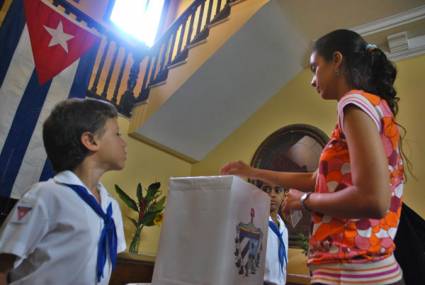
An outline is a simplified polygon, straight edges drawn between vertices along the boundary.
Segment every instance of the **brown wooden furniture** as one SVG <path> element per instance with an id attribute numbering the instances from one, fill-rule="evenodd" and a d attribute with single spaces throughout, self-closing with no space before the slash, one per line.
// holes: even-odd
<path id="1" fill-rule="evenodd" d="M 309 275 L 299 274 L 288 274 L 287 276 L 287 280 L 286 284 L 289 285 L 297 285 L 306 284 L 310 284 L 310 277 Z"/>
<path id="2" fill-rule="evenodd" d="M 117 265 L 114 271 L 111 276 L 110 285 L 123 285 L 129 283 L 138 283 L 151 282 L 153 273 L 155 257 L 141 255 L 139 256 L 134 256 L 127 253 L 123 253 L 118 256 Z"/>
<path id="3" fill-rule="evenodd" d="M 154 265 L 155 258 L 150 256 L 144 256 L 142 255 L 136 256 L 125 253 L 118 255 L 117 266 L 111 277 L 109 285 L 124 285 L 128 283 L 147 283 L 151 282 L 153 273 Z M 288 274 L 287 279 L 287 284 L 291 285 L 310 284 L 310 278 L 308 275 L 298 274 Z"/>

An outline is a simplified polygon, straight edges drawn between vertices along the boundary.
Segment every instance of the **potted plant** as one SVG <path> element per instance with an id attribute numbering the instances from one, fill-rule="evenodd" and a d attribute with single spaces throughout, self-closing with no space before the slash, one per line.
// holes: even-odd
<path id="1" fill-rule="evenodd" d="M 309 245 L 309 241 L 308 237 L 306 237 L 303 233 L 299 233 L 298 236 L 297 236 L 300 242 L 301 249 L 303 250 L 303 254 L 306 256 L 308 255 Z"/>
<path id="2" fill-rule="evenodd" d="M 127 195 L 119 186 L 115 184 L 115 190 L 122 201 L 132 210 L 138 213 L 138 217 L 137 220 L 131 217 L 127 217 L 135 227 L 135 232 L 131 241 L 129 249 L 130 253 L 138 254 L 141 232 L 144 226 L 148 227 L 158 225 L 162 222 L 165 205 L 165 197 L 160 189 L 160 182 L 156 182 L 149 185 L 145 190 L 139 182 L 136 189 L 137 201 L 134 200 Z"/>

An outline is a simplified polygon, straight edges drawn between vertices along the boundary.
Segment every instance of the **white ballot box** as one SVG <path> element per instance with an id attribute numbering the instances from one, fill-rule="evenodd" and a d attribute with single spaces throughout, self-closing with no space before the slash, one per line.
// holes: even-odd
<path id="1" fill-rule="evenodd" d="M 159 285 L 213 284 L 218 285 L 252 284 L 258 285 L 263 283 L 264 267 L 266 249 L 270 203 L 269 197 L 255 186 L 235 176 L 215 176 L 211 177 L 193 177 L 171 178 L 164 218 L 160 237 L 158 254 L 156 259 L 152 284 Z"/>

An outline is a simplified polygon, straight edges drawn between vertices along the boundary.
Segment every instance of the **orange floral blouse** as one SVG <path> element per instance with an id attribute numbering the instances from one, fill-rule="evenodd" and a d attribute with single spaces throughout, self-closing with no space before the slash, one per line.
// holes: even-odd
<path id="1" fill-rule="evenodd" d="M 351 174 L 349 152 L 343 129 L 343 111 L 345 106 L 353 104 L 361 109 L 372 118 L 379 131 L 388 161 L 388 171 L 390 178 L 391 192 L 391 207 L 383 219 L 341 219 L 313 212 L 312 218 L 313 226 L 310 242 L 309 263 L 314 264 L 339 263 L 362 263 L 381 260 L 393 254 L 395 246 L 393 242 L 398 226 L 401 210 L 404 176 L 402 159 L 399 148 L 400 139 L 399 130 L 392 113 L 386 101 L 375 95 L 359 90 L 351 90 L 338 103 L 338 122 L 331 136 L 330 140 L 323 150 L 320 159 L 315 191 L 319 193 L 328 193 L 338 191 L 353 185 Z"/>

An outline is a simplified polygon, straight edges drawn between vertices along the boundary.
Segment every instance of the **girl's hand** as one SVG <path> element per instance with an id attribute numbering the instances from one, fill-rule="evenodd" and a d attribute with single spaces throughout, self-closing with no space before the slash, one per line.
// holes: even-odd
<path id="1" fill-rule="evenodd" d="M 254 168 L 251 167 L 242 161 L 236 161 L 228 163 L 221 168 L 220 173 L 222 175 L 235 175 L 240 176 L 245 178 L 249 178 L 253 176 Z"/>
<path id="2" fill-rule="evenodd" d="M 305 193 L 295 189 L 290 189 L 286 194 L 281 206 L 284 213 L 288 213 L 293 210 L 302 209 L 300 198 Z"/>

